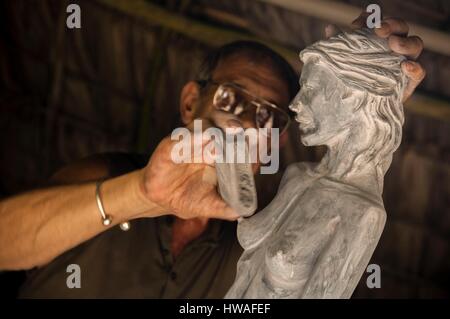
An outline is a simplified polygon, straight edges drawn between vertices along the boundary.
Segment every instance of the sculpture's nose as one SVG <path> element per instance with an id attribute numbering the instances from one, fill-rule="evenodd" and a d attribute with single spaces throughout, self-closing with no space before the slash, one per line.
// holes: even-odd
<path id="1" fill-rule="evenodd" d="M 290 105 L 289 104 L 289 109 L 292 111 L 297 113 L 301 111 L 302 108 L 300 98 L 300 92 L 299 92 L 292 101 Z"/>
<path id="2" fill-rule="evenodd" d="M 289 109 L 294 112 L 296 112 L 295 100 L 294 102 L 293 100 L 289 106 Z"/>

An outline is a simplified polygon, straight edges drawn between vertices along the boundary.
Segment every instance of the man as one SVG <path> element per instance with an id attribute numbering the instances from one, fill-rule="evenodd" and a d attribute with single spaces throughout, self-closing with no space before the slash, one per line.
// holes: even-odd
<path id="1" fill-rule="evenodd" d="M 234 223 L 222 220 L 235 220 L 239 216 L 218 196 L 214 182 L 203 177 L 214 176 L 214 167 L 203 163 L 175 164 L 171 159 L 171 151 L 175 142 L 166 137 L 158 146 L 147 163 L 142 157 L 130 154 L 99 155 L 70 165 L 55 174 L 50 181 L 56 186 L 15 196 L 0 202 L 0 270 L 32 269 L 20 293 L 21 297 L 70 297 L 93 298 L 97 297 L 174 298 L 222 298 L 234 280 L 237 261 L 242 251 L 236 239 Z M 219 84 L 230 83 L 251 93 L 254 97 L 285 108 L 297 92 L 295 73 L 281 57 L 263 45 L 250 42 L 238 42 L 222 47 L 207 57 L 197 81 L 189 82 L 183 87 L 180 98 L 180 112 L 183 123 L 191 129 L 194 118 L 202 118 L 204 125 L 256 127 L 255 116 L 246 117 L 220 113 L 213 107 L 213 99 Z M 407 25 L 401 20 L 387 19 L 377 31 L 378 36 L 388 37 L 392 49 L 413 59 L 417 58 L 422 49 L 422 41 L 416 37 L 407 37 Z M 402 67 L 411 80 L 404 98 L 409 97 L 424 76 L 424 71 L 417 62 L 407 61 Z M 79 288 L 71 288 L 68 270 L 74 265 L 79 266 Z M 114 226 L 126 221 L 131 221 L 131 229 L 125 232 Z M 328 37 L 334 32 L 334 28 L 326 28 Z M 362 16 L 356 23 L 364 21 Z"/>

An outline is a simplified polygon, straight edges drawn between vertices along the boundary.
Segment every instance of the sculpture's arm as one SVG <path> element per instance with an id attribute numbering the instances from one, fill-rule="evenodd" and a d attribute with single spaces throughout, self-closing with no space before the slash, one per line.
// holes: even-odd
<path id="1" fill-rule="evenodd" d="M 324 298 L 350 298 L 366 268 L 376 247 L 384 227 L 385 221 L 385 211 L 379 208 L 370 207 L 365 214 L 365 215 L 356 226 L 356 230 L 344 241 L 349 245 L 347 249 L 342 247 L 333 247 L 331 246 L 320 255 L 311 278 L 308 280 L 301 298 L 311 298 L 315 299 Z"/>
<path id="2" fill-rule="evenodd" d="M 270 204 L 261 211 L 249 218 L 245 218 L 239 222 L 238 231 L 238 238 L 241 245 L 246 250 L 254 247 L 264 240 L 274 229 L 285 214 L 291 207 L 296 198 L 296 192 L 297 187 L 289 187 L 289 184 L 297 181 L 296 177 L 300 175 L 302 171 L 302 163 L 295 163 L 288 166 L 282 178 L 277 194 Z"/>

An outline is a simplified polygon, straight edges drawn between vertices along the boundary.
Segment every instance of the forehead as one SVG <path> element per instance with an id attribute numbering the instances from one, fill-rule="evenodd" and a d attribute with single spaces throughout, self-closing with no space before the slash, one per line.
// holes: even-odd
<path id="1" fill-rule="evenodd" d="M 276 73 L 271 66 L 266 63 L 256 62 L 244 57 L 232 57 L 220 62 L 216 68 L 213 75 L 213 80 L 220 83 L 231 82 L 238 84 L 252 93 L 257 96 L 265 99 L 280 106 L 286 106 L 289 102 L 289 95 L 288 86 L 284 79 L 280 78 Z"/>
<path id="2" fill-rule="evenodd" d="M 300 86 L 306 82 L 310 85 L 313 84 L 325 84 L 337 79 L 336 75 L 324 65 L 321 63 L 313 60 L 305 63 L 302 69 L 300 80 Z"/>

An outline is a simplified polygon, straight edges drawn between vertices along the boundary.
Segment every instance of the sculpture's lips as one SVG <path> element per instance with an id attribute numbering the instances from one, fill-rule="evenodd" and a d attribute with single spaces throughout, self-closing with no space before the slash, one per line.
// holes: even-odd
<path id="1" fill-rule="evenodd" d="M 296 121 L 301 124 L 299 124 L 300 131 L 304 134 L 309 134 L 314 132 L 315 130 L 316 132 L 316 127 L 314 121 L 311 119 L 304 117 L 300 116 L 296 116 Z"/>

